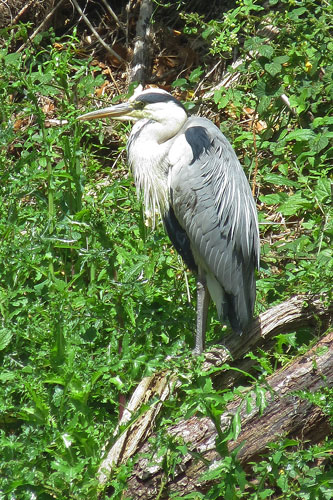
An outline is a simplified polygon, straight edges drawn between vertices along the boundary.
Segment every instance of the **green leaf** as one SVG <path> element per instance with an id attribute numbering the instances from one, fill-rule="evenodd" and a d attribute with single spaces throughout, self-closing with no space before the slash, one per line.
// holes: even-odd
<path id="1" fill-rule="evenodd" d="M 240 413 L 241 412 L 237 411 L 234 416 L 232 422 L 232 427 L 234 436 L 233 439 L 237 439 L 237 438 L 241 431 L 241 422 Z"/>
<path id="2" fill-rule="evenodd" d="M 298 186 L 298 183 L 282 175 L 271 173 L 267 174 L 266 174 L 264 178 L 266 182 L 271 183 L 275 185 L 282 185 L 287 186 L 294 187 Z"/>
<path id="3" fill-rule="evenodd" d="M 260 100 L 257 109 L 258 114 L 261 115 L 268 109 L 271 103 L 271 99 L 270 97 L 265 95 Z"/>
<path id="4" fill-rule="evenodd" d="M 332 188 L 332 184 L 330 179 L 325 178 L 321 178 L 319 179 L 318 180 L 317 185 L 315 189 L 315 193 L 317 198 L 319 202 L 330 201 L 331 201 Z"/>
<path id="5" fill-rule="evenodd" d="M 289 347 L 290 346 L 295 347 L 296 345 L 296 334 L 294 331 L 293 333 L 287 334 L 280 334 L 275 337 L 277 339 L 276 348 L 277 352 L 282 353 L 282 347 L 285 346 Z"/>
<path id="6" fill-rule="evenodd" d="M 218 109 L 222 109 L 226 107 L 228 104 L 230 100 L 229 94 L 227 94 L 221 97 L 220 98 L 217 104 L 218 104 Z"/>
<path id="7" fill-rule="evenodd" d="M 4 59 L 5 61 L 5 65 L 9 66 L 11 65 L 15 67 L 17 69 L 19 69 L 21 64 L 22 55 L 21 53 L 13 52 L 14 53 L 7 54 Z"/>
<path id="8" fill-rule="evenodd" d="M 181 78 L 176 80 L 170 85 L 173 87 L 186 87 L 188 86 L 188 82 L 185 78 Z"/>
<path id="9" fill-rule="evenodd" d="M 67 285 L 67 284 L 64 280 L 56 278 L 54 280 L 54 284 L 55 288 L 59 291 L 62 291 L 66 289 Z"/>
<path id="10" fill-rule="evenodd" d="M 274 492 L 274 490 L 270 489 L 266 489 L 264 490 L 259 492 L 258 494 L 260 499 L 263 500 L 264 500 L 271 496 Z"/>
<path id="11" fill-rule="evenodd" d="M 296 142 L 301 141 L 310 141 L 310 140 L 315 138 L 316 134 L 310 129 L 297 129 L 295 130 L 290 132 L 284 139 L 288 141 L 295 140 Z"/>
<path id="12" fill-rule="evenodd" d="M 209 37 L 214 35 L 215 33 L 214 28 L 210 26 L 208 26 L 207 29 L 205 29 L 202 33 L 202 37 L 203 39 L 207 39 Z"/>
<path id="13" fill-rule="evenodd" d="M 272 46 L 265 44 L 258 46 L 258 49 L 257 49 L 260 55 L 270 59 L 271 57 L 274 53 L 274 49 Z"/>
<path id="14" fill-rule="evenodd" d="M 284 201 L 288 199 L 288 197 L 287 193 L 272 193 L 274 194 L 266 195 L 261 195 L 259 198 L 262 202 L 268 205 L 274 205 L 279 204 Z"/>
<path id="15" fill-rule="evenodd" d="M 272 459 L 275 464 L 279 464 L 281 460 L 282 455 L 282 451 L 278 450 L 280 451 L 276 451 L 272 456 Z"/>
<path id="16" fill-rule="evenodd" d="M 274 61 L 271 63 L 266 63 L 264 67 L 267 72 L 272 76 L 274 76 L 281 72 L 282 67 L 281 64 L 278 63 Z"/>
<path id="17" fill-rule="evenodd" d="M 134 327 L 136 324 L 136 318 L 133 307 L 133 301 L 131 300 L 126 300 L 123 304 L 124 309 L 129 317 L 132 324 Z"/>
<path id="18" fill-rule="evenodd" d="M 277 63 L 278 64 L 282 64 L 280 65 L 287 63 L 289 60 L 290 59 L 288 55 L 283 55 L 285 56 L 278 56 L 273 58 L 273 62 Z"/>
<path id="19" fill-rule="evenodd" d="M 267 94 L 266 89 L 266 85 L 265 81 L 261 80 L 259 80 L 254 89 L 254 92 L 257 97 L 262 98 L 266 96 Z"/>
<path id="20" fill-rule="evenodd" d="M 247 51 L 254 50 L 258 50 L 261 55 L 260 48 L 263 47 L 270 47 L 269 45 L 265 44 L 265 40 L 263 38 L 255 36 L 254 36 L 244 41 L 244 49 Z"/>
<path id="21" fill-rule="evenodd" d="M 266 397 L 266 390 L 262 387 L 258 385 L 255 388 L 256 401 L 256 405 L 259 409 L 260 414 L 262 414 L 268 403 L 267 404 Z"/>
<path id="22" fill-rule="evenodd" d="M 241 491 L 244 491 L 246 484 L 247 484 L 245 471 L 242 468 L 238 463 L 235 469 L 235 474 L 237 481 L 237 483 Z M 240 450 L 241 448 L 241 446 L 237 448 Z"/>
<path id="23" fill-rule="evenodd" d="M 311 208 L 314 203 L 305 198 L 303 192 L 299 191 L 294 194 L 288 197 L 288 199 L 280 205 L 279 210 L 282 214 L 287 216 L 289 215 L 293 215 L 297 214 L 300 210 L 307 210 Z"/>
<path id="24" fill-rule="evenodd" d="M 10 342 L 13 335 L 13 333 L 7 328 L 4 327 L 0 329 L 0 350 L 6 349 L 5 348 Z"/>
<path id="25" fill-rule="evenodd" d="M 193 70 L 189 76 L 189 80 L 191 83 L 195 83 L 199 81 L 200 78 L 203 73 L 201 66 L 200 66 Z"/>
<path id="26" fill-rule="evenodd" d="M 115 386 L 116 386 L 117 389 L 120 390 L 124 387 L 124 383 L 123 382 L 119 376 L 115 377 L 112 377 L 108 379 L 109 382 Z"/>
<path id="27" fill-rule="evenodd" d="M 7 382 L 11 380 L 15 379 L 15 373 L 7 371 L 5 372 L 0 373 L 0 381 L 3 382 Z"/>
<path id="28" fill-rule="evenodd" d="M 283 471 L 282 475 L 281 473 L 277 480 L 277 485 L 281 488 L 282 492 L 286 492 L 288 489 L 288 477 Z"/>
<path id="29" fill-rule="evenodd" d="M 254 94 L 258 97 L 261 98 L 265 96 L 277 97 L 281 95 L 283 92 L 283 87 L 281 86 L 277 87 L 268 86 L 264 80 L 265 79 L 260 79 L 257 83 L 253 90 Z"/>
<path id="30" fill-rule="evenodd" d="M 299 18 L 302 15 L 307 12 L 307 9 L 304 7 L 298 7 L 300 8 L 293 9 L 291 12 L 287 13 L 287 17 L 290 19 L 294 21 L 299 21 L 298 17 Z"/>
<path id="31" fill-rule="evenodd" d="M 317 134 L 314 138 L 310 140 L 309 145 L 312 151 L 318 153 L 324 149 L 329 143 L 329 139 L 327 134 Z"/>
<path id="32" fill-rule="evenodd" d="M 320 126 L 331 125 L 333 125 L 333 117 L 331 116 L 326 116 L 324 117 L 317 117 L 313 120 L 312 125 L 313 128 L 316 128 Z"/>

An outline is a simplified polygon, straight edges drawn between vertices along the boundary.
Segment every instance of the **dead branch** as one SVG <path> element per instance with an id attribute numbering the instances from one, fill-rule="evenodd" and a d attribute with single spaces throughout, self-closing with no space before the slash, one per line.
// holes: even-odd
<path id="1" fill-rule="evenodd" d="M 118 28 L 120 28 L 125 34 L 126 36 L 126 31 L 123 25 L 119 20 L 115 13 L 111 8 L 109 4 L 106 0 L 102 0 L 102 2 L 105 8 L 110 15 L 111 15 L 115 22 Z"/>
<path id="2" fill-rule="evenodd" d="M 34 0 L 29 0 L 19 11 L 15 17 L 11 22 L 11 25 L 13 25 L 17 24 L 21 16 L 24 15 L 28 8 L 32 7 L 30 6 L 36 1 Z"/>
<path id="3" fill-rule="evenodd" d="M 151 398 L 158 396 L 157 402 L 150 407 L 128 430 L 124 432 L 116 442 L 99 468 L 98 479 L 101 484 L 105 483 L 107 480 L 113 465 L 121 463 L 134 454 L 135 454 L 138 448 L 151 434 L 154 421 L 160 410 L 164 401 L 169 397 L 175 384 L 177 384 L 177 377 L 163 372 L 143 379 L 135 391 L 124 411 L 121 421 L 119 425 L 124 425 L 128 423 L 142 405 L 147 404 Z M 118 432 L 119 426 L 116 432 Z"/>
<path id="4" fill-rule="evenodd" d="M 328 419 L 319 408 L 303 397 L 299 396 L 299 391 L 308 391 L 313 393 L 321 388 L 333 386 L 333 331 L 317 343 L 315 347 L 288 366 L 267 379 L 269 386 L 265 396 L 267 406 L 262 415 L 255 403 L 256 393 L 252 392 L 252 410 L 248 412 L 245 402 L 239 399 L 228 405 L 227 410 L 221 417 L 221 430 L 228 430 L 233 415 L 239 410 L 241 419 L 242 429 L 236 440 L 228 443 L 229 452 L 242 445 L 237 457 L 243 465 L 254 460 L 265 452 L 269 443 L 285 437 L 317 443 L 332 432 Z M 163 495 L 158 498 L 169 498 L 170 493 L 178 492 L 184 495 L 194 491 L 206 492 L 213 483 L 209 482 L 201 483 L 200 478 L 205 471 L 216 467 L 221 459 L 215 448 L 217 433 L 213 422 L 207 417 L 201 418 L 193 417 L 168 428 L 167 432 L 181 442 L 185 442 L 192 452 L 185 455 L 171 478 L 165 478 L 161 464 L 162 459 L 155 456 L 155 465 L 146 456 L 153 456 L 149 442 L 144 443 L 139 452 L 142 456 L 136 464 L 128 484 L 127 495 L 134 499 L 154 499 L 164 483 Z"/>
<path id="5" fill-rule="evenodd" d="M 245 353 L 258 347 L 268 348 L 274 336 L 282 332 L 286 333 L 305 325 L 315 325 L 317 321 L 328 322 L 332 319 L 333 309 L 333 304 L 325 305 L 321 296 L 304 296 L 300 295 L 292 298 L 266 311 L 253 321 L 253 325 L 243 338 L 232 334 L 226 337 L 221 348 L 210 351 L 205 355 L 204 369 L 208 370 L 214 366 L 222 366 L 225 362 L 240 360 Z M 152 401 L 157 397 L 159 402 L 150 406 L 148 412 L 139 417 L 116 442 L 101 465 L 99 472 L 99 483 L 104 484 L 111 472 L 113 466 L 123 463 L 136 453 L 151 434 L 153 424 L 162 406 L 162 402 L 166 400 L 174 389 L 181 386 L 176 374 L 166 373 L 161 373 L 146 378 L 139 384 L 130 401 L 121 421 L 120 426 L 128 423 L 132 416 L 136 414 L 141 406 Z M 220 375 L 223 384 L 231 384 L 235 381 L 237 372 L 230 370 L 226 372 L 221 370 Z M 251 367 L 252 360 L 247 360 L 247 369 Z M 221 383 L 219 378 L 219 387 Z"/>
<path id="6" fill-rule="evenodd" d="M 118 54 L 100 37 L 98 33 L 92 25 L 89 20 L 80 7 L 76 0 L 72 0 L 73 3 L 80 15 L 87 25 L 99 42 L 107 51 L 108 52 L 119 61 L 122 63 L 125 63 L 125 60 Z"/>
<path id="7" fill-rule="evenodd" d="M 30 43 L 35 37 L 38 33 L 45 25 L 54 14 L 55 12 L 63 2 L 65 0 L 59 0 L 57 4 L 55 6 L 45 17 L 42 22 L 29 37 L 29 38 L 28 42 L 24 43 L 17 51 L 17 52 L 21 52 L 27 45 L 29 41 Z"/>
<path id="8" fill-rule="evenodd" d="M 248 332 L 245 332 L 244 337 L 235 335 L 232 333 L 223 339 L 223 348 L 208 352 L 206 356 L 207 365 L 205 366 L 209 369 L 211 363 L 220 365 L 231 359 L 235 360 L 239 359 L 251 350 L 261 347 L 269 347 L 273 338 L 280 333 L 285 333 L 296 330 L 303 326 L 309 325 L 316 326 L 316 321 L 327 321 L 327 327 L 333 316 L 333 303 L 325 304 L 325 296 L 319 295 L 297 295 L 278 305 L 272 307 L 254 319 Z"/>

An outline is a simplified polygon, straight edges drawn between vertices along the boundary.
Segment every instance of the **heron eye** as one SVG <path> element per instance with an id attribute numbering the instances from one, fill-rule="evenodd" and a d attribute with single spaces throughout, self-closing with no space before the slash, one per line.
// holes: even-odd
<path id="1" fill-rule="evenodd" d="M 135 106 L 133 106 L 137 109 L 143 109 L 145 106 L 145 102 L 139 100 L 135 102 Z"/>

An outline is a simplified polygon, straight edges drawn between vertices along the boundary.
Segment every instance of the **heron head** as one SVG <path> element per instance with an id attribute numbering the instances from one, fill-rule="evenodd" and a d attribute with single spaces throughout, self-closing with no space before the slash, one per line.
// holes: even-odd
<path id="1" fill-rule="evenodd" d="M 187 115 L 184 106 L 175 98 L 167 92 L 161 89 L 153 88 L 149 88 L 137 94 L 135 94 L 126 102 L 93 111 L 82 115 L 77 118 L 82 121 L 97 119 L 107 117 L 118 120 L 135 122 L 142 119 L 146 119 L 158 122 L 162 122 L 166 120 L 178 116 L 181 112 L 185 120 Z"/>

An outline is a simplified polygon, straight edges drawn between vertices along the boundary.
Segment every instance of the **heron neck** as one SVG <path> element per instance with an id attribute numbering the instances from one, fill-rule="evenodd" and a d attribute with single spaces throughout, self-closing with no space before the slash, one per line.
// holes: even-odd
<path id="1" fill-rule="evenodd" d="M 166 123 L 160 123 L 150 120 L 141 120 L 134 125 L 129 138 L 128 145 L 128 160 L 133 172 L 135 182 L 138 194 L 143 193 L 144 204 L 146 215 L 154 221 L 156 212 L 159 212 L 162 217 L 169 207 L 168 182 L 169 164 L 167 159 L 167 155 L 171 145 L 176 135 L 182 127 L 183 123 L 179 124 L 174 121 Z"/>

